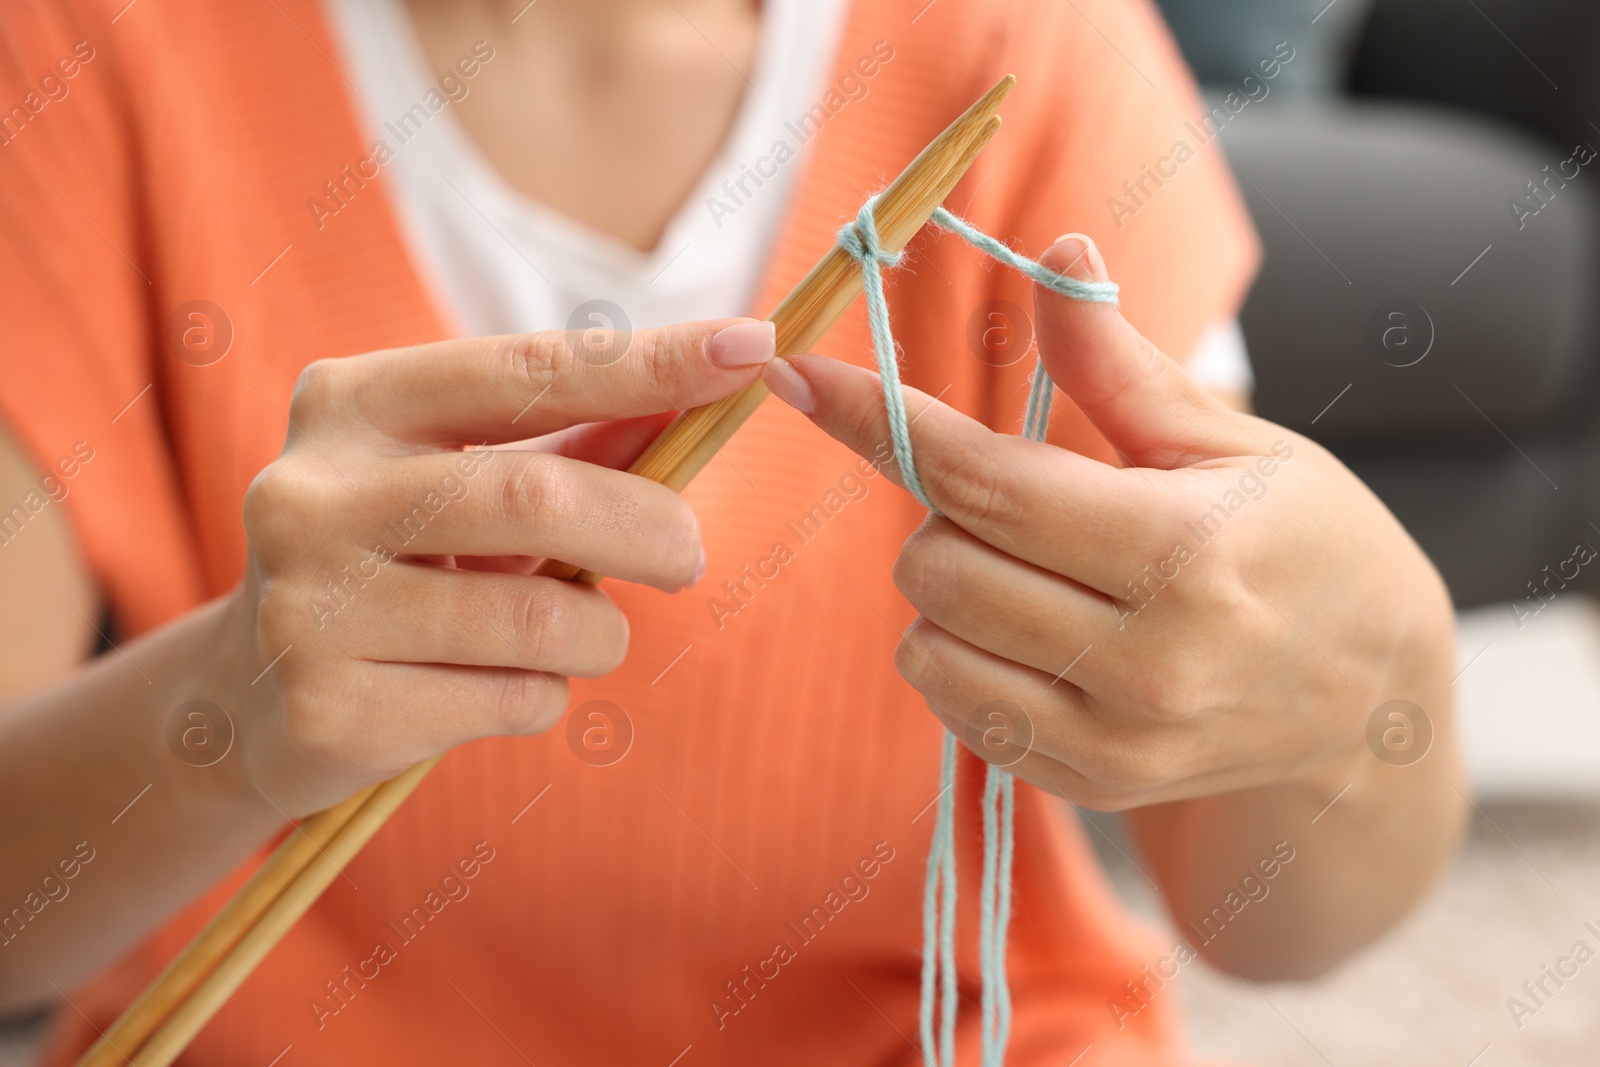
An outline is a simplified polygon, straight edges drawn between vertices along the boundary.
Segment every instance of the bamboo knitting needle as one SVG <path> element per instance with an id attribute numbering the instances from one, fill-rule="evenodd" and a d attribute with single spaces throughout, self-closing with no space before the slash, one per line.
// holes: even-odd
<path id="1" fill-rule="evenodd" d="M 920 230 L 1001 125 L 994 112 L 1016 81 L 1008 74 L 926 147 L 880 196 L 873 213 L 881 249 L 897 253 Z M 680 413 L 633 464 L 629 471 L 681 491 L 707 464 L 770 394 L 761 380 L 725 399 Z M 826 333 L 862 291 L 859 265 L 836 243 L 769 316 L 776 326 L 776 352 L 779 357 L 806 352 Z M 546 573 L 563 578 L 599 579 L 568 564 L 558 564 Z"/>
<path id="2" fill-rule="evenodd" d="M 79 1065 L 108 1065 L 126 1063 L 136 1049 L 196 986 L 239 939 L 239 932 L 254 923 L 328 846 L 341 828 L 367 803 L 379 787 L 375 784 L 306 820 L 285 838 L 265 863 L 127 1009 L 79 1061 Z"/>
<path id="3" fill-rule="evenodd" d="M 105 1067 L 129 1061 L 137 1067 L 167 1067 L 254 968 L 439 760 L 436 756 L 305 821 L 265 862 L 262 868 L 78 1062 L 78 1067 Z M 873 211 L 882 248 L 899 252 L 948 194 L 1001 124 L 994 112 L 1016 81 L 1008 74 L 929 144 L 881 195 Z M 678 415 L 630 469 L 680 491 L 768 396 L 760 381 L 731 397 Z M 811 348 L 860 294 L 860 271 L 848 254 L 835 245 L 772 314 L 780 357 Z M 593 583 L 599 577 L 558 561 L 545 561 L 535 573 Z"/>

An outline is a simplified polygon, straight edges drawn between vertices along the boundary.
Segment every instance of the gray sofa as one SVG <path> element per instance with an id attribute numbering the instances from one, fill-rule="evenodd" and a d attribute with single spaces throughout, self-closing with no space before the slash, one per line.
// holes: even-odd
<path id="1" fill-rule="evenodd" d="M 1584 566 L 1580 541 L 1600 549 L 1600 518 L 1591 471 L 1600 445 L 1599 360 L 1600 129 L 1588 122 L 1587 106 L 1600 121 L 1600 67 L 1591 58 L 1600 39 L 1600 6 L 1503 0 L 1379 0 L 1346 26 L 1347 40 L 1323 42 L 1310 58 L 1330 68 L 1302 77 L 1302 89 L 1240 116 L 1223 141 L 1265 245 L 1264 267 L 1241 316 L 1257 377 L 1260 414 L 1325 443 L 1375 489 L 1437 563 L 1460 607 L 1575 589 L 1600 589 L 1600 565 Z M 1194 18 L 1193 4 L 1168 1 L 1174 25 L 1203 78 L 1226 84 L 1231 70 L 1244 70 L 1265 24 L 1286 5 L 1247 0 L 1234 15 L 1257 22 L 1229 37 L 1214 26 L 1231 5 L 1209 2 L 1207 21 Z M 1200 40 L 1185 35 L 1185 24 L 1208 26 Z M 1297 4 L 1302 32 L 1319 30 Z M 1225 55 L 1228 40 L 1239 41 L 1236 58 Z M 1497 27 L 1516 28 L 1514 44 Z"/>

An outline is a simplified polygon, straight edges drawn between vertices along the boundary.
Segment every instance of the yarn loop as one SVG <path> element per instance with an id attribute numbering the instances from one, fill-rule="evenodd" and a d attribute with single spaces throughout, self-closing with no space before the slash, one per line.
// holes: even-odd
<path id="1" fill-rule="evenodd" d="M 957 886 L 954 827 L 957 746 L 953 732 L 944 734 L 937 811 L 924 884 L 920 1027 L 924 1067 L 954 1067 L 955 1032 L 958 998 L 955 941 Z M 1006 970 L 1006 946 L 1011 907 L 1014 842 L 1015 782 L 1009 771 L 987 762 L 981 806 L 984 843 L 980 896 L 981 1058 L 982 1067 L 1001 1067 L 1010 1030 L 1012 1005 Z M 897 347 L 892 335 L 881 269 L 900 265 L 904 254 L 881 248 L 873 213 L 876 195 L 863 205 L 854 221 L 840 230 L 836 241 L 861 267 L 875 358 L 883 386 L 885 408 L 895 458 L 906 487 L 920 503 L 937 514 L 916 470 L 900 380 Z M 930 221 L 1052 291 L 1080 301 L 1116 304 L 1119 288 L 1111 282 L 1086 282 L 1057 272 L 1021 254 L 939 206 Z M 1040 357 L 1034 368 L 1022 433 L 1031 440 L 1044 441 L 1055 387 Z"/>

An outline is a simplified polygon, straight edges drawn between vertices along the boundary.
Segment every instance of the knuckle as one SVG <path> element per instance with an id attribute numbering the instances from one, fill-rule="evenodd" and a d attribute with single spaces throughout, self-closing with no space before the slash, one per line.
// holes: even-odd
<path id="1" fill-rule="evenodd" d="M 568 689 L 566 679 L 533 671 L 513 671 L 505 671 L 495 692 L 492 713 L 499 732 L 508 735 L 529 735 L 545 732 L 558 721 L 568 702 Z"/>
<path id="2" fill-rule="evenodd" d="M 286 477 L 281 461 L 276 461 L 261 469 L 251 481 L 244 494 L 242 506 L 242 520 L 248 537 L 252 544 L 266 536 L 270 536 L 280 511 L 281 501 L 287 490 L 285 483 Z"/>
<path id="3" fill-rule="evenodd" d="M 908 538 L 894 564 L 892 575 L 895 586 L 908 601 L 919 608 L 927 602 L 935 589 L 948 585 L 956 574 L 958 555 L 950 538 L 933 523 L 927 523 L 920 527 Z"/>
<path id="4" fill-rule="evenodd" d="M 1136 355 L 1136 380 L 1141 384 L 1158 382 L 1173 370 L 1178 369 L 1178 365 L 1167 357 L 1156 345 L 1141 333 L 1135 332 L 1133 339 Z"/>
<path id="5" fill-rule="evenodd" d="M 703 540 L 698 520 L 691 507 L 674 493 L 670 520 L 662 525 L 656 537 L 663 558 L 671 561 L 673 575 L 685 584 L 691 579 L 698 565 Z"/>
<path id="6" fill-rule="evenodd" d="M 269 580 L 262 583 L 256 607 L 256 634 L 260 653 L 265 656 L 262 662 L 267 662 L 276 652 L 266 652 L 269 648 L 279 650 L 293 639 L 310 618 L 303 605 L 295 603 L 298 599 Z"/>
<path id="7" fill-rule="evenodd" d="M 242 508 L 242 519 L 250 546 L 264 551 L 268 558 L 275 558 L 275 548 L 297 543 L 307 529 L 320 527 L 320 498 L 312 487 L 312 480 L 291 461 L 281 458 L 261 469 L 245 492 Z"/>
<path id="8" fill-rule="evenodd" d="M 650 330 L 634 335 L 629 355 L 638 360 L 638 368 L 648 380 L 670 400 L 674 386 L 682 375 L 683 366 L 678 347 L 666 341 Z"/>
<path id="9" fill-rule="evenodd" d="M 560 373 L 570 363 L 570 341 L 567 334 L 541 332 L 509 336 L 506 340 L 502 353 L 508 378 L 519 396 L 524 389 L 529 397 L 537 397 L 553 387 Z"/>
<path id="10" fill-rule="evenodd" d="M 1149 718 L 1161 723 L 1174 724 L 1188 722 L 1198 717 L 1205 711 L 1212 688 L 1210 669 L 1195 656 L 1180 654 L 1164 656 L 1160 670 L 1143 672 L 1134 679 L 1136 699 L 1140 710 Z"/>
<path id="11" fill-rule="evenodd" d="M 955 464 L 943 470 L 933 472 L 934 491 L 937 501 L 946 502 L 951 510 L 970 522 L 980 524 L 1003 521 L 1014 512 L 1015 506 L 1004 473 L 993 457 L 984 450 L 975 449 L 965 452 Z"/>
<path id="12" fill-rule="evenodd" d="M 289 408 L 289 421 L 303 428 L 316 423 L 341 406 L 346 394 L 346 370 L 341 359 L 325 358 L 311 362 L 301 371 L 292 390 Z"/>
<path id="13" fill-rule="evenodd" d="M 896 648 L 895 657 L 895 668 L 907 682 L 920 691 L 925 692 L 935 689 L 942 678 L 938 662 L 941 654 L 940 648 L 941 644 L 928 624 L 919 618 L 907 630 Z"/>
<path id="14" fill-rule="evenodd" d="M 916 543 L 916 535 L 912 536 L 896 559 L 892 569 L 892 580 L 897 590 L 913 605 L 918 605 L 927 582 L 927 567 L 926 554 Z"/>
<path id="15" fill-rule="evenodd" d="M 1179 672 L 1173 667 L 1161 672 L 1161 677 L 1148 677 L 1140 684 L 1138 700 L 1141 709 L 1147 717 L 1161 723 L 1177 723 L 1187 721 L 1195 716 L 1196 711 L 1188 695 L 1189 690 Z"/>
<path id="16" fill-rule="evenodd" d="M 1193 604 L 1196 610 L 1216 618 L 1247 618 L 1262 606 L 1261 600 L 1249 591 L 1240 577 L 1244 571 L 1247 558 L 1237 554 L 1237 549 L 1232 544 L 1221 544 L 1215 557 L 1207 561 L 1211 567 L 1199 571 L 1194 587 Z"/>
<path id="17" fill-rule="evenodd" d="M 920 682 L 925 665 L 922 655 L 913 645 L 910 636 L 905 636 L 898 644 L 895 651 L 894 662 L 896 670 L 907 683 L 920 690 L 922 687 Z"/>
<path id="18" fill-rule="evenodd" d="M 872 453 L 874 465 L 880 469 L 887 466 L 894 457 L 891 439 L 886 434 L 887 429 L 882 405 L 871 400 L 861 400 L 847 408 L 844 425 L 848 440 L 856 443 L 876 442 Z"/>
<path id="19" fill-rule="evenodd" d="M 514 528 L 529 532 L 536 538 L 547 538 L 570 520 L 575 496 L 575 481 L 559 458 L 545 453 L 525 453 L 504 484 L 502 510 L 505 521 Z"/>
<path id="20" fill-rule="evenodd" d="M 624 661 L 630 644 L 631 634 L 627 618 L 615 605 L 608 602 L 608 609 L 614 617 L 615 626 L 611 634 L 604 639 L 597 642 L 602 648 L 604 654 L 598 666 L 597 674 L 602 675 L 618 669 Z"/>
<path id="21" fill-rule="evenodd" d="M 517 595 L 513 608 L 513 624 L 531 660 L 537 665 L 562 652 L 571 642 L 572 610 L 553 581 L 539 581 Z"/>

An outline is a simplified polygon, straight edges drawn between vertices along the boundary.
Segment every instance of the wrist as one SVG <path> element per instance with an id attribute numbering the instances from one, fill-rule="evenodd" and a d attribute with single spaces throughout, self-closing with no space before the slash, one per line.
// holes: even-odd
<path id="1" fill-rule="evenodd" d="M 252 782 L 244 752 L 253 697 L 250 673 L 252 662 L 241 587 L 195 611 L 186 621 L 192 628 L 185 642 L 188 662 L 173 673 L 172 697 L 162 729 L 164 746 L 170 755 L 176 784 L 198 802 L 216 807 L 225 820 L 279 823 L 283 818 Z"/>

